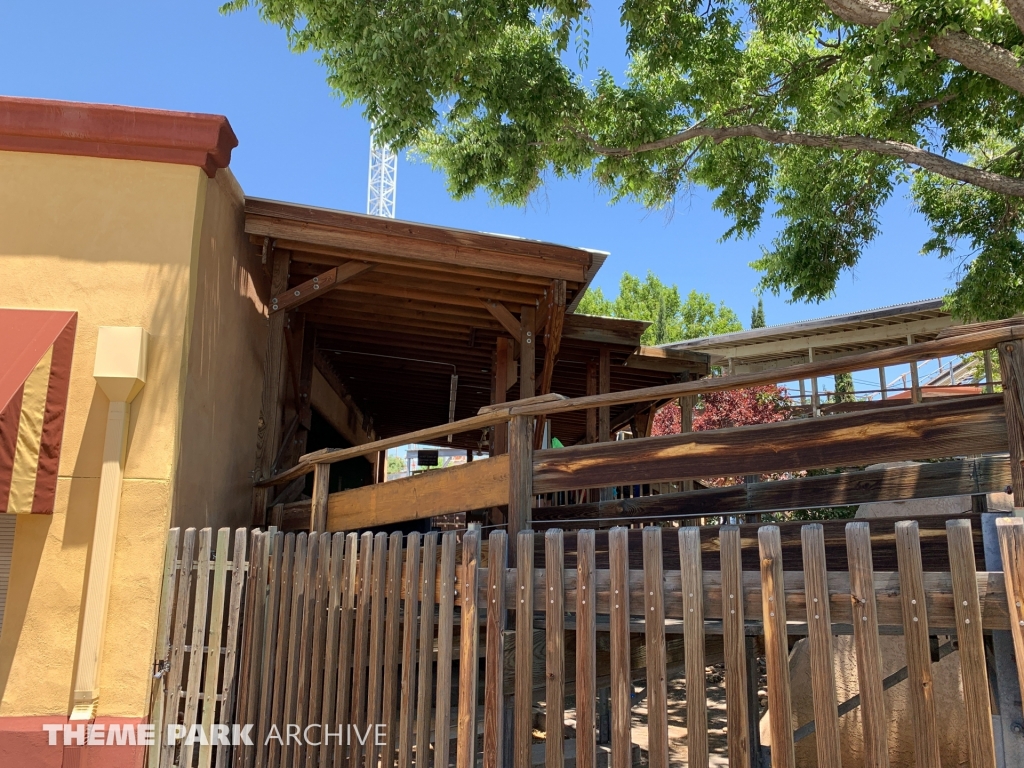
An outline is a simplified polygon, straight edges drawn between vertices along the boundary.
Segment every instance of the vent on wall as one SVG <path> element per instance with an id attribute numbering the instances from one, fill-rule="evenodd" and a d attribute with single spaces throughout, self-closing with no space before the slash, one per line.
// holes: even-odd
<path id="1" fill-rule="evenodd" d="M 0 514 L 0 632 L 2 630 L 13 550 L 15 531 L 15 526 L 18 516 L 14 514 Z"/>

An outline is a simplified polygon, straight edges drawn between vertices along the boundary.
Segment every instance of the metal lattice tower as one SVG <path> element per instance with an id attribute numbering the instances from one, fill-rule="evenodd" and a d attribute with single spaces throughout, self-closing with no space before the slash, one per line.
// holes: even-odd
<path id="1" fill-rule="evenodd" d="M 371 130 L 367 207 L 367 214 L 395 219 L 395 210 L 397 175 L 397 156 L 389 146 L 377 143 L 375 134 Z"/>

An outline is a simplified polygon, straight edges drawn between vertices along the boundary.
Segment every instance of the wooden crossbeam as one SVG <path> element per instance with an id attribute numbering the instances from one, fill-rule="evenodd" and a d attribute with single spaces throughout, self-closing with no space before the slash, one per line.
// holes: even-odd
<path id="1" fill-rule="evenodd" d="M 487 310 L 509 333 L 515 340 L 519 340 L 522 334 L 522 327 L 520 322 L 502 303 L 491 300 L 481 300 L 481 303 Z"/>
<path id="2" fill-rule="evenodd" d="M 664 482 L 687 478 L 714 477 L 862 465 L 866 463 L 924 459 L 1007 451 L 1006 417 L 1001 396 L 985 395 L 945 402 L 922 404 L 887 410 L 882 418 L 870 412 L 709 431 L 538 451 L 534 457 L 534 493 L 632 483 Z"/>
<path id="3" fill-rule="evenodd" d="M 373 269 L 376 265 L 360 261 L 351 261 L 329 270 L 299 285 L 273 297 L 271 301 L 270 314 L 297 307 L 313 299 L 324 295 L 347 281 Z"/>
<path id="4" fill-rule="evenodd" d="M 971 460 L 932 463 L 712 488 L 693 491 L 570 505 L 538 507 L 533 510 L 533 522 L 553 522 L 564 527 L 584 526 L 593 527 L 601 520 L 721 516 L 757 512 L 770 512 L 852 505 L 876 502 L 945 497 L 1002 491 L 1010 481 L 1010 463 L 1008 457 L 985 457 Z"/>

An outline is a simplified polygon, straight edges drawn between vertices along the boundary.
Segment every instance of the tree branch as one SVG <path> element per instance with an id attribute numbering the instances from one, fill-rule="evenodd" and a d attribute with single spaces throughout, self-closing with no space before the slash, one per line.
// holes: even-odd
<path id="1" fill-rule="evenodd" d="M 856 135 L 844 136 L 830 136 L 772 129 L 758 125 L 747 125 L 724 127 L 711 127 L 698 124 L 677 134 L 629 148 L 606 147 L 585 134 L 579 134 L 597 154 L 609 157 L 628 157 L 647 152 L 670 148 L 697 138 L 709 138 L 718 143 L 729 139 L 746 137 L 759 139 L 773 144 L 869 152 L 897 158 L 910 165 L 916 166 L 943 176 L 1000 194 L 1015 197 L 1024 197 L 1024 180 L 992 172 L 953 161 L 943 156 L 907 143 Z"/>
<path id="2" fill-rule="evenodd" d="M 1024 31 L 1024 0 L 1004 0 L 1004 4 L 1007 8 L 1017 27 L 1022 31 Z"/>
<path id="3" fill-rule="evenodd" d="M 946 32 L 931 39 L 928 44 L 939 57 L 955 61 L 969 69 L 992 78 L 1018 92 L 1024 94 L 1024 70 L 1019 59 L 1007 49 L 978 39 L 961 32 Z M 891 17 L 894 7 L 888 3 L 877 0 L 824 0 L 825 4 L 841 19 L 849 23 L 874 27 Z M 1012 6 L 1018 6 L 1018 10 L 1024 12 L 1024 0 L 1004 0 L 1017 22 L 1018 17 Z"/>

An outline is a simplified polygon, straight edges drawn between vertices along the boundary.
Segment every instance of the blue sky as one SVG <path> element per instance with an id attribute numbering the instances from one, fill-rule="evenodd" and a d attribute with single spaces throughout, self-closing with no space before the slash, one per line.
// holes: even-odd
<path id="1" fill-rule="evenodd" d="M 0 5 L 0 92 L 4 94 L 226 114 L 240 140 L 230 166 L 249 195 L 365 212 L 369 130 L 358 108 L 344 108 L 324 83 L 324 74 L 312 55 L 298 56 L 288 51 L 283 31 L 262 23 L 254 10 L 221 17 L 216 0 L 164 2 L 8 3 Z M 613 294 L 623 269 L 642 274 L 649 269 L 685 292 L 695 288 L 732 307 L 747 326 L 759 275 L 747 265 L 772 238 L 771 225 L 749 241 L 718 243 L 729 223 L 711 209 L 712 195 L 702 189 L 679 201 L 672 215 L 623 202 L 613 206 L 588 180 L 553 181 L 527 209 L 493 207 L 484 196 L 458 203 L 447 196 L 443 177 L 424 164 L 400 158 L 397 211 L 400 218 L 547 240 L 612 252 L 596 283 Z M 950 264 L 918 253 L 929 231 L 904 196 L 889 201 L 882 214 L 883 233 L 869 249 L 855 273 L 844 276 L 833 299 L 816 305 L 786 303 L 785 297 L 765 296 L 766 319 L 773 324 L 940 296 L 951 287 Z M 590 62 L 617 70 L 624 62 L 615 6 L 600 6 L 592 34 Z"/>

